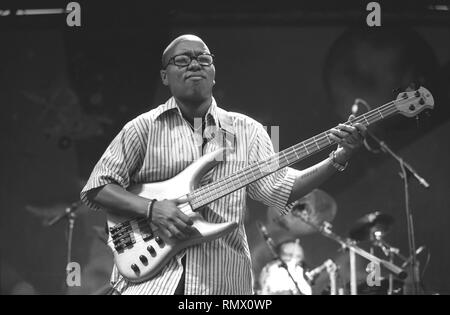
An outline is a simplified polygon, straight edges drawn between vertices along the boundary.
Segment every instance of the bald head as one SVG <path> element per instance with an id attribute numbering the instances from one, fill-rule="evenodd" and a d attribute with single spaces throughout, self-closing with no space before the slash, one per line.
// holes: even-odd
<path id="1" fill-rule="evenodd" d="M 190 34 L 186 34 L 180 36 L 176 38 L 167 46 L 162 55 L 162 68 L 164 68 L 167 64 L 169 60 L 172 56 L 174 51 L 178 44 L 185 41 L 194 41 L 203 43 L 203 44 L 209 52 L 208 48 L 201 38 L 195 35 Z"/>

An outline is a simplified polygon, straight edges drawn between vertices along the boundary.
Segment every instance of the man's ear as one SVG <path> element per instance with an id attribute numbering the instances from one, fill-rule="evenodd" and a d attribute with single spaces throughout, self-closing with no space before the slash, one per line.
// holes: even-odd
<path id="1" fill-rule="evenodd" d="M 168 86 L 167 71 L 165 70 L 160 70 L 160 74 L 163 85 Z"/>

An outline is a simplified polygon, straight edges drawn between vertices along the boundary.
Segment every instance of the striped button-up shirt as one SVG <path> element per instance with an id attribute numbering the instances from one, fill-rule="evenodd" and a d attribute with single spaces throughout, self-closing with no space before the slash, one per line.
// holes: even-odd
<path id="1" fill-rule="evenodd" d="M 186 248 L 171 259 L 156 277 L 138 284 L 125 281 L 114 267 L 111 279 L 113 284 L 121 280 L 116 287 L 123 294 L 173 294 L 183 273 L 182 257 L 186 255 L 185 285 L 184 290 L 185 294 L 253 294 L 253 279 L 250 252 L 244 226 L 244 220 L 246 208 L 246 195 L 267 205 L 279 208 L 282 213 L 286 211 L 288 199 L 298 172 L 291 168 L 285 168 L 209 204 L 201 213 L 207 221 L 216 223 L 226 221 L 237 221 L 238 227 L 227 235 L 219 239 Z M 106 150 L 96 165 L 86 185 L 81 193 L 81 200 L 94 209 L 101 208 L 87 199 L 87 193 L 91 190 L 112 183 L 118 184 L 125 189 L 134 184 L 167 180 L 180 172 L 203 154 L 216 150 L 221 141 L 209 141 L 203 145 L 195 137 L 195 133 L 183 116 L 173 97 L 164 104 L 137 117 L 125 125 Z M 245 166 L 269 157 L 274 153 L 273 146 L 267 132 L 261 124 L 245 115 L 231 112 L 226 113 L 230 119 L 234 141 L 228 141 L 227 145 L 234 147 L 227 151 L 225 160 L 206 176 L 205 181 L 213 181 L 238 171 Z M 204 137 L 208 139 L 221 124 L 221 117 L 214 98 L 207 113 Z"/>

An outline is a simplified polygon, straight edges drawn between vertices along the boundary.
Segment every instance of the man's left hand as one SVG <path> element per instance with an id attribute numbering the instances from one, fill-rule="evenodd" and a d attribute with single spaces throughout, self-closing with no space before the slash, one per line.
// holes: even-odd
<path id="1" fill-rule="evenodd" d="M 351 156 L 354 152 L 360 148 L 363 143 L 366 132 L 366 127 L 359 123 L 353 124 L 340 124 L 335 128 L 330 129 L 330 138 L 338 143 L 341 149 L 339 153 L 339 163 L 345 163 Z M 351 122 L 355 119 L 355 115 L 350 115 L 349 122 Z"/>

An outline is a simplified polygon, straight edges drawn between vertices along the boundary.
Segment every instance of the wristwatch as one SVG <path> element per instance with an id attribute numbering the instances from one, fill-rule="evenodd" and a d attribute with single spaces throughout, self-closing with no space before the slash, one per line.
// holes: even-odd
<path id="1" fill-rule="evenodd" d="M 337 170 L 341 172 L 345 170 L 348 165 L 348 161 L 343 165 L 336 162 L 336 151 L 334 150 L 331 152 L 330 153 L 329 158 L 331 163 Z"/>

